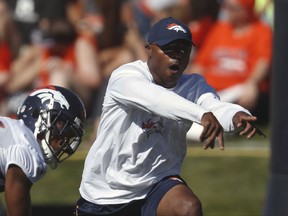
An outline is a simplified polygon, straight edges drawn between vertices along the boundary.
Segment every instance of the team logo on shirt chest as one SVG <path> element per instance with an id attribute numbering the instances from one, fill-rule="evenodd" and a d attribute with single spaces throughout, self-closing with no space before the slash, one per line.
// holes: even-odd
<path id="1" fill-rule="evenodd" d="M 146 121 L 143 122 L 142 125 L 143 132 L 146 133 L 148 138 L 149 138 L 150 135 L 154 133 L 158 133 L 163 134 L 164 128 L 164 122 L 162 118 L 160 117 L 156 117 L 151 118 Z"/>

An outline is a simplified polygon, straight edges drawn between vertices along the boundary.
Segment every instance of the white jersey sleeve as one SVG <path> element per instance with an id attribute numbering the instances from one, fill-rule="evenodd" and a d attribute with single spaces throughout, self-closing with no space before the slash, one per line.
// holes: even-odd
<path id="1" fill-rule="evenodd" d="M 216 117 L 222 126 L 224 130 L 224 132 L 231 132 L 235 129 L 234 125 L 232 121 L 233 117 L 236 113 L 241 111 L 245 112 L 250 115 L 252 114 L 246 109 L 236 104 L 229 103 L 220 101 L 219 98 L 215 97 L 212 93 L 208 93 L 201 96 L 198 101 L 198 104 L 203 107 L 207 110 L 213 112 L 213 113 Z"/>
<path id="2" fill-rule="evenodd" d="M 235 129 L 233 124 L 232 119 L 235 114 L 240 111 L 245 112 L 250 115 L 252 114 L 246 109 L 236 104 L 229 103 L 221 101 L 215 90 L 211 86 L 207 84 L 206 80 L 200 75 L 196 74 L 192 74 L 190 75 L 183 75 L 179 81 L 174 91 L 179 95 L 195 103 L 206 110 L 206 112 L 212 112 L 218 120 L 222 126 L 225 132 L 230 132 Z"/>
<path id="3" fill-rule="evenodd" d="M 23 171 L 29 180 L 34 183 L 38 180 L 43 177 L 47 170 L 47 166 L 44 160 L 40 147 L 31 130 L 27 127 L 25 125 L 22 120 L 16 120 L 4 117 L 0 117 L 0 171 L 3 177 L 5 176 L 9 166 L 13 164 L 19 166 Z"/>

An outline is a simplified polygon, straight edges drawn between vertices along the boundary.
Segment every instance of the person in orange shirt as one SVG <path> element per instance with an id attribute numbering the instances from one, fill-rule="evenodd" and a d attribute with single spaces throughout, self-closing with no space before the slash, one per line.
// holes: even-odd
<path id="1" fill-rule="evenodd" d="M 256 16 L 254 12 L 254 0 L 225 0 L 223 1 L 226 20 L 218 20 L 210 32 L 201 48 L 196 55 L 194 60 L 191 65 L 193 66 L 192 71 L 203 75 L 209 84 L 215 88 L 222 100 L 229 102 L 234 102 L 248 109 L 252 112 L 263 112 L 256 114 L 263 119 L 268 117 L 268 102 L 269 97 L 268 84 L 268 80 L 271 61 L 272 47 L 272 32 L 269 26 L 260 21 Z"/>

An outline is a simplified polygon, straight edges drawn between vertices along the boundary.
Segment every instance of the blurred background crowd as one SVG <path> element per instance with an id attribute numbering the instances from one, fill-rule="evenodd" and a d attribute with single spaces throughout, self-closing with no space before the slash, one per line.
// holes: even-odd
<path id="1" fill-rule="evenodd" d="M 146 35 L 153 23 L 164 17 L 172 16 L 185 22 L 191 30 L 196 47 L 192 51 L 190 64 L 185 73 L 201 73 L 217 91 L 223 100 L 237 103 L 245 107 L 258 117 L 261 123 L 269 123 L 269 91 L 271 67 L 273 27 L 273 0 L 136 0 L 0 0 L 0 115 L 13 116 L 29 91 L 37 86 L 49 84 L 64 86 L 73 90 L 82 98 L 87 109 L 88 119 L 88 124 L 95 125 L 101 112 L 101 107 L 108 78 L 113 70 L 122 64 L 139 59 L 146 61 L 145 42 Z"/>

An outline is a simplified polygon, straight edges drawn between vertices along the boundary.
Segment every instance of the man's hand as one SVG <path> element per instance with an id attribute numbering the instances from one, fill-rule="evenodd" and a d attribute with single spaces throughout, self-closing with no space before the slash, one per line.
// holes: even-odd
<path id="1" fill-rule="evenodd" d="M 255 123 L 257 119 L 257 117 L 253 116 L 241 111 L 236 113 L 233 118 L 233 122 L 236 127 L 239 131 L 239 135 L 243 136 L 244 135 L 248 138 L 246 139 L 251 139 L 256 133 L 262 136 L 266 137 L 266 136 L 260 129 L 255 126 Z"/>
<path id="2" fill-rule="evenodd" d="M 211 148 L 212 150 L 215 146 L 215 139 L 217 138 L 219 143 L 220 149 L 223 150 L 224 150 L 224 146 L 223 129 L 222 127 L 212 112 L 207 112 L 202 116 L 201 123 L 204 128 L 200 137 L 200 141 L 203 142 L 205 139 L 205 142 L 203 148 L 206 149 Z"/>

